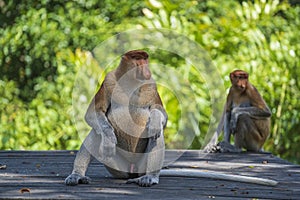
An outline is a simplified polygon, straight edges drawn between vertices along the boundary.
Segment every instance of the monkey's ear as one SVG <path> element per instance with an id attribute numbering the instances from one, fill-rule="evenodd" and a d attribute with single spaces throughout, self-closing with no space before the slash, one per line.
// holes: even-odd
<path id="1" fill-rule="evenodd" d="M 232 79 L 233 81 L 234 76 L 234 72 L 231 72 L 229 76 L 231 81 Z"/>
<path id="2" fill-rule="evenodd" d="M 128 60 L 128 58 L 125 54 L 123 55 L 122 55 L 121 59 L 124 60 Z"/>

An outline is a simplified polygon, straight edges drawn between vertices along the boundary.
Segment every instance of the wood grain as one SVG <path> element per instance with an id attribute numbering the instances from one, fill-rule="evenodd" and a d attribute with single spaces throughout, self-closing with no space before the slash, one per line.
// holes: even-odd
<path id="1" fill-rule="evenodd" d="M 0 199 L 120 199 L 124 200 L 131 199 L 214 199 L 299 199 L 300 195 L 300 166 L 292 164 L 270 154 L 248 153 L 232 154 L 228 153 L 224 154 L 206 154 L 201 151 L 194 151 L 166 150 L 165 169 L 189 169 L 247 176 L 272 179 L 280 182 L 275 186 L 267 186 L 254 184 L 204 178 L 178 177 L 161 177 L 159 184 L 149 188 L 143 188 L 133 184 L 125 184 L 126 180 L 116 179 L 112 178 L 101 163 L 94 159 L 88 170 L 87 175 L 92 179 L 92 183 L 87 185 L 69 186 L 64 186 L 64 180 L 72 170 L 74 160 L 76 151 L 0 151 L 0 164 L 7 167 L 0 169 Z"/>

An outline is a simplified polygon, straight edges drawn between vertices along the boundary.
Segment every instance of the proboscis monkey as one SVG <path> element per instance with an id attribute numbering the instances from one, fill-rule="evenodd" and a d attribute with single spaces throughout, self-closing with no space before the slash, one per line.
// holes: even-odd
<path id="1" fill-rule="evenodd" d="M 103 82 L 99 90 L 91 102 L 86 113 L 85 120 L 93 128 L 84 141 L 75 159 L 72 173 L 65 180 L 66 185 L 76 185 L 80 183 L 86 184 L 90 182 L 90 178 L 85 175 L 92 156 L 96 158 L 104 164 L 107 169 L 114 177 L 128 179 L 127 183 L 135 183 L 141 186 L 150 186 L 159 182 L 159 175 L 168 176 L 199 177 L 204 177 L 247 182 L 269 185 L 277 184 L 277 182 L 265 179 L 233 175 L 219 174 L 189 170 L 161 170 L 163 165 L 165 149 L 164 138 L 163 132 L 167 122 L 167 115 L 163 106 L 154 81 L 151 76 L 148 64 L 148 55 L 145 51 L 139 50 L 134 50 L 126 53 L 122 56 L 121 61 L 117 69 L 108 73 Z"/>
<path id="2" fill-rule="evenodd" d="M 124 54 L 117 69 L 108 73 L 103 83 L 90 104 L 85 117 L 86 122 L 93 128 L 85 140 L 76 156 L 74 163 L 74 168 L 72 174 L 66 178 L 65 183 L 68 185 L 75 185 L 79 183 L 89 183 L 89 178 L 85 174 L 92 155 L 103 163 L 111 174 L 118 178 L 127 178 L 129 182 L 133 182 L 143 186 L 150 186 L 159 182 L 159 172 L 163 164 L 165 147 L 164 142 L 163 130 L 167 122 L 167 116 L 160 97 L 156 88 L 156 84 L 152 78 L 148 63 L 148 55 L 145 51 L 137 50 L 133 50 Z"/>
<path id="3" fill-rule="evenodd" d="M 249 151 L 257 152 L 262 151 L 263 144 L 264 144 L 270 133 L 270 122 L 271 112 L 261 95 L 253 85 L 249 82 L 248 77 L 249 77 L 248 73 L 242 70 L 236 70 L 230 73 L 231 86 L 224 109 L 221 120 L 219 124 L 216 132 L 210 143 L 206 146 L 205 150 L 209 152 L 240 152 L 244 148 Z M 216 142 L 218 137 L 222 131 L 223 128 L 224 133 L 224 137 L 223 141 L 216 145 Z M 230 144 L 231 133 L 234 137 L 234 146 Z"/>

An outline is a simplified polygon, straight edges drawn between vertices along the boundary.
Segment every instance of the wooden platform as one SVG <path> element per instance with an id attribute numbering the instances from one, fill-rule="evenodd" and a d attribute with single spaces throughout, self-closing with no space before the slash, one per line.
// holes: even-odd
<path id="1" fill-rule="evenodd" d="M 68 151 L 0 151 L 0 199 L 120 199 L 124 200 L 129 199 L 212 199 L 276 199 L 300 199 L 300 166 L 289 163 L 270 154 L 254 154 L 250 153 L 234 154 L 205 154 L 200 151 L 166 151 L 166 164 L 169 164 L 169 168 L 189 168 L 234 174 L 251 176 L 264 178 L 268 178 L 279 181 L 278 185 L 274 187 L 246 183 L 200 178 L 161 177 L 160 184 L 147 188 L 143 188 L 133 184 L 125 184 L 126 180 L 112 179 L 101 163 L 94 161 L 90 165 L 87 175 L 92 178 L 93 182 L 87 185 L 71 186 L 64 186 L 64 178 L 71 172 L 74 158 L 76 152 Z M 176 162 L 172 163 L 172 161 L 180 156 L 182 155 Z"/>

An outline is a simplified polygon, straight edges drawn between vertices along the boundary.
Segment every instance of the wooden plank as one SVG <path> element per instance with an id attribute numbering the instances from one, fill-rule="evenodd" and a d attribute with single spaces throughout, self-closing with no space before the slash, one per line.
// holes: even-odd
<path id="1" fill-rule="evenodd" d="M 5 164 L 8 168 L 0 170 L 0 199 L 102 199 L 106 198 L 111 199 L 172 199 L 192 199 L 211 198 L 234 199 L 250 198 L 265 199 L 298 199 L 300 195 L 300 166 L 292 164 L 270 154 L 253 154 L 249 153 L 233 154 L 205 154 L 200 151 L 186 151 L 170 150 L 166 152 L 166 160 L 165 164 L 170 168 L 197 169 L 230 174 L 245 175 L 264 178 L 270 178 L 279 181 L 278 185 L 274 187 L 252 184 L 210 179 L 198 178 L 168 177 L 161 177 L 159 184 L 149 188 L 143 188 L 133 184 L 125 184 L 126 180 L 115 179 L 111 177 L 102 164 L 95 160 L 91 164 L 88 170 L 87 175 L 91 177 L 93 181 L 90 185 L 68 186 L 64 186 L 64 179 L 71 171 L 76 151 L 0 151 L 0 164 Z M 180 156 L 179 160 L 175 160 Z"/>

